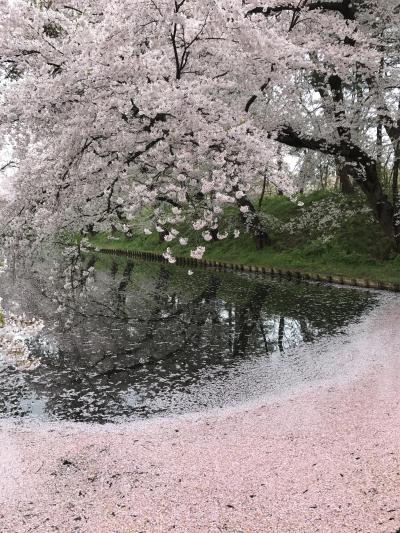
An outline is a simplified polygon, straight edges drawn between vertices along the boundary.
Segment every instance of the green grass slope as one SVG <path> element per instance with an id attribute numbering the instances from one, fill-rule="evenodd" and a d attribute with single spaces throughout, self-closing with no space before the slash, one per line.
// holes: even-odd
<path id="1" fill-rule="evenodd" d="M 90 238 L 92 244 L 99 248 L 162 252 L 169 246 L 177 256 L 188 256 L 192 248 L 200 244 L 206 246 L 205 258 L 234 263 L 271 267 L 313 273 L 339 275 L 355 278 L 366 278 L 375 281 L 396 283 L 400 282 L 400 257 L 393 254 L 390 243 L 374 219 L 363 198 L 357 195 L 347 196 L 338 193 L 322 191 L 299 197 L 296 203 L 283 196 L 267 197 L 262 205 L 261 212 L 265 222 L 265 226 L 271 238 L 271 245 L 258 251 L 251 236 L 241 225 L 236 213 L 231 210 L 226 211 L 222 224 L 223 229 L 237 227 L 242 231 L 238 239 L 231 237 L 221 241 L 205 243 L 199 233 L 183 228 L 190 239 L 190 246 L 180 246 L 177 241 L 160 243 L 158 234 L 144 235 L 143 230 L 139 228 L 131 239 L 122 235 L 110 236 L 103 233 Z M 136 225 L 140 228 L 140 220 Z"/>

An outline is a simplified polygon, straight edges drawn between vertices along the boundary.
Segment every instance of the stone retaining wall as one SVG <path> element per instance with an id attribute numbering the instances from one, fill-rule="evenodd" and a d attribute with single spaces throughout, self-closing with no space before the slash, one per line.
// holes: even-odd
<path id="1" fill-rule="evenodd" d="M 249 272 L 297 280 L 312 281 L 365 288 L 375 289 L 396 292 L 400 292 L 400 283 L 392 283 L 376 282 L 365 279 L 350 278 L 342 276 L 321 275 L 313 273 L 307 273 L 282 269 L 260 266 L 254 266 L 217 261 L 209 260 L 199 260 L 191 258 L 180 257 L 176 257 L 176 264 L 196 267 L 215 268 L 222 270 Z M 149 261 L 164 262 L 168 261 L 160 254 L 152 252 L 133 251 L 113 249 L 97 249 L 96 251 L 105 254 L 135 257 Z"/>

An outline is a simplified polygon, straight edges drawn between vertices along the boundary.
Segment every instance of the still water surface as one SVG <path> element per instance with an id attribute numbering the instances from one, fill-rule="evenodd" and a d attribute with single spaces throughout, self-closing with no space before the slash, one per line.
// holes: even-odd
<path id="1" fill-rule="evenodd" d="M 262 394 L 273 394 L 332 372 L 332 361 L 324 359 L 323 340 L 342 335 L 348 325 L 357 321 L 377 304 L 377 296 L 369 292 L 312 284 L 284 281 L 253 275 L 195 269 L 193 276 L 189 276 L 186 268 L 109 256 L 72 254 L 61 259 L 46 256 L 14 261 L 6 274 L 2 276 L 0 292 L 4 307 L 11 311 L 41 318 L 46 326 L 37 337 L 29 341 L 31 368 L 26 368 L 0 356 L 0 417 L 79 421 L 103 423 L 188 412 L 242 402 Z M 318 340 L 321 350 L 306 349 Z"/>

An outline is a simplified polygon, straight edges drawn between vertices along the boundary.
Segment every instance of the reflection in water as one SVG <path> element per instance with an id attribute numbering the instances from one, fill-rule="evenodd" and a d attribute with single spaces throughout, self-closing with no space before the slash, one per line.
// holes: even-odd
<path id="1" fill-rule="evenodd" d="M 49 257 L 31 262 L 22 259 L 2 280 L 1 293 L 9 310 L 30 314 L 43 320 L 46 328 L 30 343 L 30 357 L 42 363 L 29 370 L 19 369 L 0 359 L 0 415 L 6 416 L 105 422 L 195 409 L 250 397 L 256 393 L 272 390 L 285 367 L 311 365 L 310 361 L 296 360 L 294 348 L 303 343 L 310 343 L 321 336 L 337 334 L 374 304 L 375 298 L 371 293 L 302 283 L 282 282 L 255 276 L 199 270 L 191 278 L 183 268 L 105 256 L 80 256 L 73 252 L 57 262 Z M 263 374 L 257 373 L 258 389 L 253 391 L 251 383 L 239 385 L 228 398 L 228 383 L 235 383 L 244 366 L 255 365 L 264 364 Z"/>

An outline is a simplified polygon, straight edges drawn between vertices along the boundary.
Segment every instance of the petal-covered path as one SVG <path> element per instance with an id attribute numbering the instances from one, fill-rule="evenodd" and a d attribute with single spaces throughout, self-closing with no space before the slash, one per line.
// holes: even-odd
<path id="1" fill-rule="evenodd" d="M 0 532 L 14 533 L 35 531 L 42 533 L 57 531 L 101 533 L 144 532 L 308 532 L 396 532 L 400 527 L 400 300 L 393 298 L 368 320 L 360 332 L 332 350 L 353 350 L 355 360 L 364 360 L 351 378 L 329 383 L 319 383 L 285 398 L 255 403 L 243 408 L 208 414 L 106 428 L 78 426 L 15 426 L 5 421 L 1 427 L 0 468 Z"/>

